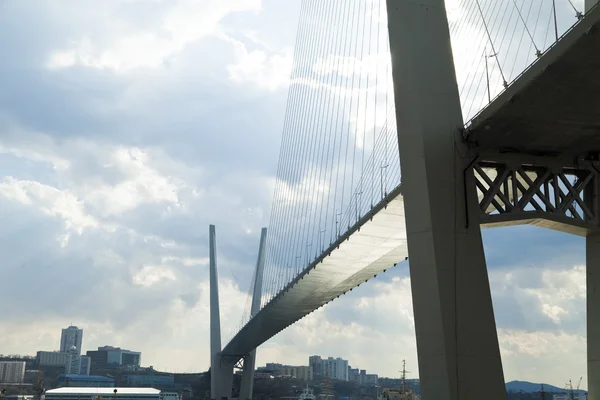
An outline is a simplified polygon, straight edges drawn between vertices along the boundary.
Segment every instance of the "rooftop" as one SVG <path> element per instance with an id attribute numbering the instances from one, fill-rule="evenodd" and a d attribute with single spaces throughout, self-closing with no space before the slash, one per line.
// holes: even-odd
<path id="1" fill-rule="evenodd" d="M 96 388 L 90 387 L 64 387 L 60 388 L 48 390 L 47 389 L 46 394 L 88 394 L 111 395 L 115 395 L 114 390 L 116 389 L 118 394 L 154 394 L 158 395 L 161 391 L 157 389 L 151 388 L 139 388 L 125 387 L 121 388 L 103 387 Z"/>

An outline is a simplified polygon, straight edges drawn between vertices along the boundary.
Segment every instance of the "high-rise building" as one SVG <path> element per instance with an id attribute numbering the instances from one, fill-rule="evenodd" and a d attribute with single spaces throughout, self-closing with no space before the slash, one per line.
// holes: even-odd
<path id="1" fill-rule="evenodd" d="M 61 341 L 60 348 L 60 352 L 66 353 L 70 351 L 74 346 L 78 355 L 81 355 L 82 344 L 83 330 L 75 326 L 69 326 L 68 328 L 62 329 Z"/>
<path id="2" fill-rule="evenodd" d="M 309 367 L 311 368 L 313 375 L 320 375 L 322 371 L 322 359 L 319 355 L 314 355 L 309 357 Z"/>
<path id="3" fill-rule="evenodd" d="M 67 375 L 71 374 L 80 375 L 90 375 L 91 363 L 91 358 L 88 356 L 81 356 L 77 354 L 75 346 L 74 346 L 69 350 L 67 359 L 65 361 L 65 374 Z"/>
<path id="4" fill-rule="evenodd" d="M 24 378 L 25 372 L 26 363 L 23 361 L 0 361 L 0 383 L 22 383 Z"/>
<path id="5" fill-rule="evenodd" d="M 103 346 L 105 347 L 100 347 L 95 351 L 87 351 L 87 356 L 91 357 L 91 362 L 95 365 L 108 365 L 125 367 L 131 369 L 139 368 L 141 359 L 141 353 L 137 352 L 110 346 Z"/>
<path id="6" fill-rule="evenodd" d="M 323 370 L 322 374 L 326 374 L 330 379 L 335 379 L 344 381 L 348 381 L 348 361 L 338 357 L 338 358 L 329 357 L 328 359 L 322 359 Z"/>
<path id="7" fill-rule="evenodd" d="M 349 372 L 348 369 L 348 361 L 343 359 L 330 357 L 326 359 L 316 356 L 309 356 L 309 367 L 314 375 L 319 375 L 323 376 L 327 375 L 330 379 L 334 379 L 348 381 Z"/>

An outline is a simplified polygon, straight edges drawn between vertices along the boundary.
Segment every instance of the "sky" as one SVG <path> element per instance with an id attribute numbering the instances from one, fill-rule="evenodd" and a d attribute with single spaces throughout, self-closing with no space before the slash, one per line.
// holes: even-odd
<path id="1" fill-rule="evenodd" d="M 29 0 L 0 1 L 0 183 L 0 253 L 0 354 L 34 354 L 38 350 L 58 350 L 61 329 L 72 323 L 84 329 L 83 349 L 112 345 L 143 352 L 142 364 L 174 372 L 207 370 L 209 362 L 208 224 L 217 225 L 221 307 L 224 342 L 240 323 L 262 226 L 268 226 L 300 5 L 298 0 Z M 560 386 L 583 375 L 586 384 L 584 239 L 533 227 L 515 227 L 483 231 L 483 235 L 506 380 L 542 381 Z M 398 377 L 402 359 L 406 359 L 411 378 L 418 375 L 408 264 L 401 264 L 293 325 L 258 348 L 257 363 L 307 364 L 309 355 L 343 357 L 353 366 L 384 376 Z"/>

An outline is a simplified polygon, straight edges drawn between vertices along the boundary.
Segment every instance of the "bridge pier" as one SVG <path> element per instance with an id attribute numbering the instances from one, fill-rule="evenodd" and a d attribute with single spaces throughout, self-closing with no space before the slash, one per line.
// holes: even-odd
<path id="1" fill-rule="evenodd" d="M 239 400 L 248 400 L 252 399 L 253 393 L 253 388 L 254 374 L 256 353 L 256 349 L 244 358 L 243 366 L 244 365 L 242 376 L 240 389 Z"/>
<path id="2" fill-rule="evenodd" d="M 261 236 L 255 272 L 255 278 L 253 290 L 253 295 L 251 307 L 251 318 L 255 316 L 260 310 L 262 291 L 263 272 L 264 268 L 266 239 L 267 235 L 267 228 L 263 228 L 261 231 Z M 254 374 L 256 354 L 256 348 L 245 357 L 244 356 L 242 379 L 240 389 L 239 400 L 248 400 L 252 399 L 253 393 Z"/>
<path id="3" fill-rule="evenodd" d="M 209 276 L 210 298 L 210 339 L 211 361 L 211 400 L 220 400 L 221 396 L 220 385 L 219 381 L 221 374 L 220 370 L 221 360 L 220 356 L 221 348 L 220 319 L 218 284 L 217 262 L 216 257 L 216 230 L 214 225 L 209 225 Z"/>
<path id="4" fill-rule="evenodd" d="M 211 367 L 211 400 L 227 400 L 232 398 L 234 367 L 234 363 L 226 357 L 223 357 L 221 353 L 218 353 L 213 360 Z"/>
<path id="5" fill-rule="evenodd" d="M 486 265 L 478 219 L 479 211 L 468 150 L 462 139 L 463 122 L 454 67 L 444 0 L 387 0 L 388 21 L 402 176 L 402 189 L 405 205 L 410 269 L 421 388 L 424 400 L 452 400 L 507 399 Z"/>
<path id="6" fill-rule="evenodd" d="M 588 395 L 589 400 L 600 400 L 600 232 L 587 236 L 586 241 L 586 258 L 587 312 L 587 361 Z"/>

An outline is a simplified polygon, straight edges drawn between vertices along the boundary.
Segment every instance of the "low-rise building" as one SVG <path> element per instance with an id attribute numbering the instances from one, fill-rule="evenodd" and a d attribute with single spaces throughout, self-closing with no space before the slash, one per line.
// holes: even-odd
<path id="1" fill-rule="evenodd" d="M 48 367 L 63 367 L 65 375 L 66 374 L 89 375 L 91 367 L 91 358 L 87 356 L 80 356 L 75 348 L 74 348 L 68 352 L 62 352 L 40 351 L 37 352 L 37 364 L 39 368 Z"/>
<path id="2" fill-rule="evenodd" d="M 64 367 L 70 354 L 56 351 L 38 351 L 36 357 L 37 365 L 40 367 L 48 366 L 52 367 L 56 367 L 60 366 Z"/>
<path id="3" fill-rule="evenodd" d="M 115 380 L 112 378 L 101 376 L 86 375 L 72 374 L 65 374 L 57 377 L 58 386 L 61 387 L 113 387 L 114 389 L 115 384 Z"/>
<path id="4" fill-rule="evenodd" d="M 283 365 L 281 364 L 267 363 L 266 366 L 262 367 L 258 367 L 256 370 L 259 372 L 269 374 L 273 376 L 278 376 L 280 373 L 281 368 L 283 368 Z"/>
<path id="5" fill-rule="evenodd" d="M 24 383 L 36 384 L 41 378 L 41 371 L 37 370 L 26 370 L 24 376 Z"/>
<path id="6" fill-rule="evenodd" d="M 117 388 L 101 387 L 63 387 L 45 391 L 45 400 L 180 400 L 179 394 L 171 392 L 161 392 L 160 390 L 152 388 L 125 388 L 121 387 Z"/>
<path id="7" fill-rule="evenodd" d="M 14 395 L 6 395 L 4 398 L 4 400 L 34 400 L 34 395 L 28 395 L 16 394 Z"/>
<path id="8" fill-rule="evenodd" d="M 265 368 L 270 371 L 278 371 L 282 369 L 283 368 L 283 364 L 277 363 L 266 363 Z"/>
<path id="9" fill-rule="evenodd" d="M 576 394 L 578 393 L 574 393 L 572 398 L 570 393 L 556 393 L 558 394 L 553 394 L 553 400 L 587 400 L 588 398 L 587 394 Z"/>
<path id="10" fill-rule="evenodd" d="M 273 378 L 273 375 L 267 372 L 263 372 L 259 370 L 257 370 L 254 375 L 254 378 L 257 379 L 269 379 Z"/>
<path id="11" fill-rule="evenodd" d="M 104 347 L 99 347 L 95 350 L 86 352 L 86 355 L 90 357 L 92 364 L 100 366 L 104 365 L 111 366 L 117 366 L 132 369 L 140 368 L 141 356 L 141 352 L 132 351 L 111 346 L 102 346 Z"/>
<path id="12" fill-rule="evenodd" d="M 348 380 L 352 382 L 359 383 L 360 383 L 360 372 L 358 368 L 353 368 L 349 366 L 348 369 Z"/>
<path id="13" fill-rule="evenodd" d="M 313 381 L 313 374 L 312 369 L 308 366 L 282 366 L 279 370 L 280 375 L 283 376 L 294 377 L 292 378 L 301 379 L 307 381 Z"/>
<path id="14" fill-rule="evenodd" d="M 378 375 L 376 374 L 363 374 L 365 375 L 360 375 L 360 384 L 366 386 L 376 386 L 378 383 Z"/>

